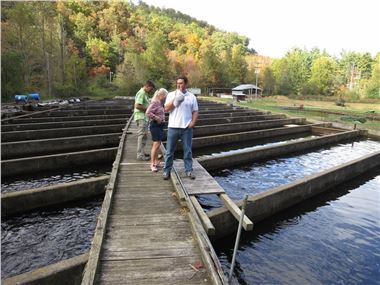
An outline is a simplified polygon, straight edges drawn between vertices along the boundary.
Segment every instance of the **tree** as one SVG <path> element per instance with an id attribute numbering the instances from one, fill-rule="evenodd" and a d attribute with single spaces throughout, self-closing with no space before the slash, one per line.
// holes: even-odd
<path id="1" fill-rule="evenodd" d="M 290 92 L 294 94 L 300 94 L 303 87 L 307 82 L 310 76 L 309 59 L 309 55 L 307 51 L 298 48 L 294 48 L 286 54 L 285 59 L 287 63 L 287 74 L 288 72 L 287 78 L 289 81 Z"/>
<path id="2" fill-rule="evenodd" d="M 225 86 L 227 82 L 224 82 L 224 76 L 223 71 L 224 67 L 221 63 L 219 59 L 213 50 L 211 40 L 207 40 L 203 42 L 200 51 L 200 58 L 199 63 L 203 81 L 203 87 L 214 86 Z"/>
<path id="3" fill-rule="evenodd" d="M 241 83 L 244 83 L 246 78 L 247 72 L 247 67 L 248 65 L 245 59 L 245 54 L 246 50 L 240 43 L 239 45 L 235 45 L 232 47 L 231 58 L 229 64 L 229 71 L 230 79 L 232 84 L 237 85 Z"/>
<path id="4" fill-rule="evenodd" d="M 313 63 L 311 70 L 310 84 L 314 87 L 317 93 L 323 95 L 332 95 L 335 88 L 333 85 L 337 68 L 338 68 L 336 61 L 331 58 L 326 56 L 323 56 L 316 59 Z"/>
<path id="5" fill-rule="evenodd" d="M 375 61 L 373 62 L 371 78 L 369 80 L 368 85 L 366 89 L 366 96 L 373 98 L 380 99 L 380 53 L 378 53 L 375 58 Z"/>
<path id="6" fill-rule="evenodd" d="M 264 70 L 263 74 L 263 93 L 268 95 L 272 95 L 275 89 L 275 84 L 276 82 L 273 71 L 270 67 L 266 67 Z"/>
<path id="7" fill-rule="evenodd" d="M 159 85 L 163 86 L 167 86 L 172 81 L 172 77 L 170 66 L 170 62 L 168 56 L 168 52 L 167 43 L 165 38 L 162 32 L 156 32 L 158 33 L 153 33 L 148 36 L 147 44 L 147 48 L 143 55 L 144 62 L 147 69 L 147 77 L 156 81 Z"/>

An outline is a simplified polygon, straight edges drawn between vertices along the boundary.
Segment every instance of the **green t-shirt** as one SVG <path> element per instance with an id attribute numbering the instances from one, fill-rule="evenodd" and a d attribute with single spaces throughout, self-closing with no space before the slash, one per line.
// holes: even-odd
<path id="1" fill-rule="evenodd" d="M 149 103 L 149 96 L 147 92 L 145 92 L 144 88 L 141 88 L 137 93 L 135 97 L 135 103 L 141 104 L 142 105 L 146 108 L 148 107 Z M 134 111 L 134 120 L 136 121 L 142 119 L 148 121 L 148 118 L 145 113 L 135 108 Z"/>

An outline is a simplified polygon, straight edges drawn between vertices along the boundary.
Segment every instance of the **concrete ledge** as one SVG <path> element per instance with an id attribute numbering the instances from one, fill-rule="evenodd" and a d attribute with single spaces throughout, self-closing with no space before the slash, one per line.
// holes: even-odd
<path id="1" fill-rule="evenodd" d="M 307 139 L 303 141 L 284 143 L 280 145 L 264 147 L 257 149 L 217 155 L 209 156 L 202 156 L 197 159 L 203 167 L 209 170 L 214 170 L 223 167 L 229 167 L 251 162 L 289 154 L 302 151 L 313 148 L 319 147 L 324 145 L 331 144 L 346 140 L 355 138 L 361 135 L 359 131 L 349 131 L 311 139 Z"/>
<path id="2" fill-rule="evenodd" d="M 85 265 L 88 259 L 88 253 L 86 253 L 73 258 L 67 259 L 63 261 L 25 273 L 5 279 L 3 279 L 1 283 L 4 285 L 16 285 L 14 284 L 23 285 L 68 285 L 66 284 L 74 285 L 81 284 L 82 273 Z"/>
<path id="3" fill-rule="evenodd" d="M 124 119 L 125 118 L 125 114 L 118 114 L 114 115 L 104 115 L 82 116 L 77 116 L 61 117 L 63 116 L 57 117 L 53 117 L 49 116 L 45 117 L 35 117 L 20 119 L 15 119 L 10 122 L 13 124 L 27 124 L 32 123 L 53 122 L 71 121 L 90 120 L 101 120 L 116 119 L 120 118 Z M 129 114 L 130 117 L 133 114 Z"/>
<path id="4" fill-rule="evenodd" d="M 228 134 L 217 135 L 213 136 L 201 137 L 194 138 L 192 143 L 193 149 L 233 143 L 238 143 L 246 141 L 255 140 L 266 138 L 288 135 L 294 134 L 307 133 L 311 133 L 312 129 L 312 125 L 300 125 L 302 126 L 277 128 L 260 130 L 243 132 Z M 176 148 L 182 150 L 182 144 L 178 144 Z"/>
<path id="5" fill-rule="evenodd" d="M 270 120 L 284 119 L 287 117 L 284 115 L 280 114 L 258 115 L 244 115 L 244 114 L 241 116 L 231 117 L 221 116 L 223 117 L 213 118 L 201 118 L 197 120 L 197 126 L 211 125 L 216 124 L 226 124 L 230 123 L 249 122 L 257 121 Z"/>
<path id="6" fill-rule="evenodd" d="M 109 180 L 109 175 L 105 175 L 99 177 L 84 179 L 68 183 L 63 183 L 52 186 L 44 187 L 22 191 L 1 194 L 1 216 L 7 216 L 20 213 L 38 208 L 80 199 L 99 195 L 105 192 L 105 187 Z"/>
<path id="7" fill-rule="evenodd" d="M 31 130 L 51 129 L 68 128 L 79 127 L 92 126 L 96 126 L 114 124 L 125 124 L 128 119 L 127 117 L 122 119 L 96 120 L 75 121 L 53 122 L 40 123 L 22 124 L 9 124 L 1 126 L 1 131 L 4 132 L 16 131 Z"/>
<path id="8" fill-rule="evenodd" d="M 91 126 L 84 127 L 66 128 L 55 129 L 33 130 L 18 131 L 6 132 L 1 132 L 1 142 L 9 142 L 31 140 L 46 139 L 62 137 L 66 137 L 79 136 L 100 134 L 111 133 L 122 133 L 122 129 L 126 124 L 117 124 L 115 125 Z"/>
<path id="9" fill-rule="evenodd" d="M 350 180 L 380 165 L 380 151 L 346 163 L 314 175 L 312 175 L 288 184 L 274 188 L 266 192 L 255 195 L 249 197 L 246 209 L 246 215 L 255 223 L 260 221 L 305 200 L 330 189 L 337 185 Z M 236 232 L 237 224 L 236 220 L 225 207 L 212 210 L 207 213 L 216 230 L 215 235 L 211 238 L 218 239 Z M 239 207 L 242 206 L 242 200 L 236 203 Z"/>
<path id="10" fill-rule="evenodd" d="M 113 162 L 117 152 L 117 147 L 113 148 L 107 148 L 78 152 L 74 152 L 45 156 L 41 156 L 8 160 L 3 160 L 1 164 L 1 177 L 5 177 L 30 173 L 33 173 L 65 168 L 102 163 L 111 163 Z"/>
<path id="11" fill-rule="evenodd" d="M 304 118 L 292 118 L 288 119 L 268 120 L 259 121 L 243 122 L 235 123 L 221 124 L 201 126 L 196 126 L 193 131 L 194 137 L 207 136 L 220 134 L 241 132 L 246 131 L 272 128 L 281 127 L 288 124 L 302 124 L 307 120 Z"/>
<path id="12" fill-rule="evenodd" d="M 65 152 L 85 151 L 86 150 L 113 147 L 117 147 L 119 142 L 120 133 L 110 133 L 106 134 L 100 134 L 84 136 L 79 136 L 59 138 L 13 142 L 1 143 L 1 159 L 8 159 L 44 155 L 55 154 Z"/>

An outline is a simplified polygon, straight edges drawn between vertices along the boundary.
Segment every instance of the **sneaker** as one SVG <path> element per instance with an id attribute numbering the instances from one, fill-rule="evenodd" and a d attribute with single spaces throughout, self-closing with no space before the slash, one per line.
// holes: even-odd
<path id="1" fill-rule="evenodd" d="M 152 172 L 157 172 L 158 170 L 156 166 L 155 165 L 151 165 L 150 167 Z"/>
<path id="2" fill-rule="evenodd" d="M 138 156 L 136 159 L 140 161 L 148 161 L 151 159 L 149 157 L 143 156 Z"/>
<path id="3" fill-rule="evenodd" d="M 170 177 L 170 173 L 166 172 L 163 173 L 163 178 L 164 180 L 168 180 Z"/>
<path id="4" fill-rule="evenodd" d="M 190 178 L 190 179 L 194 180 L 196 177 L 191 171 L 187 171 L 189 172 L 186 172 L 186 177 Z"/>

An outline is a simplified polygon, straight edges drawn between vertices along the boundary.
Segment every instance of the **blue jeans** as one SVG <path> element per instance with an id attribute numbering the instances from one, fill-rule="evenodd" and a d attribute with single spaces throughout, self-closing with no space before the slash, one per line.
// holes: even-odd
<path id="1" fill-rule="evenodd" d="M 173 165 L 174 154 L 178 140 L 181 139 L 182 143 L 183 151 L 183 156 L 185 171 L 188 172 L 193 170 L 192 165 L 192 146 L 193 128 L 187 128 L 186 129 L 180 128 L 168 128 L 167 137 L 166 151 L 165 160 L 165 165 L 163 169 L 164 173 L 170 173 Z"/>

